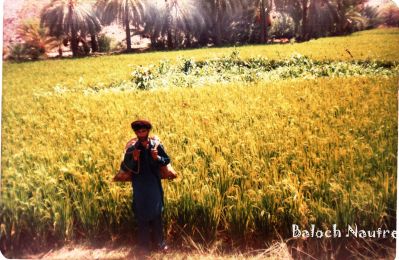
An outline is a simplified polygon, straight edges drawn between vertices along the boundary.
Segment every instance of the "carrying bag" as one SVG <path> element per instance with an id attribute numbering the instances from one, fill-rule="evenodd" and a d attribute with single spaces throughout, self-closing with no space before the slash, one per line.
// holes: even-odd
<path id="1" fill-rule="evenodd" d="M 126 172 L 120 169 L 118 173 L 114 176 L 113 181 L 118 182 L 131 182 L 132 180 L 132 173 L 130 172 Z"/>
<path id="2" fill-rule="evenodd" d="M 170 163 L 169 164 L 165 166 L 161 165 L 160 167 L 160 171 L 161 179 L 174 179 L 178 176 L 176 172 L 173 168 Z M 120 182 L 131 182 L 132 180 L 132 176 L 133 172 L 127 172 L 120 169 L 118 173 L 114 176 L 113 181 Z M 138 140 L 137 138 L 132 138 L 134 139 L 129 140 L 125 147 L 124 154 L 125 154 L 127 149 L 133 145 L 135 145 Z M 154 149 L 157 149 L 160 144 L 160 140 L 157 136 L 150 137 L 150 139 L 154 141 L 155 145 Z"/>
<path id="3" fill-rule="evenodd" d="M 160 166 L 160 169 L 161 179 L 169 179 L 169 180 L 177 178 L 177 174 L 175 170 L 173 168 L 170 163 L 168 165 L 164 166 Z"/>

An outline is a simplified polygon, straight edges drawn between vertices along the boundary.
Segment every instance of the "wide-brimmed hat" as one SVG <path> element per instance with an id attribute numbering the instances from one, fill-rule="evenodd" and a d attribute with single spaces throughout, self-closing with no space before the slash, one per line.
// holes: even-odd
<path id="1" fill-rule="evenodd" d="M 152 129 L 152 124 L 147 120 L 137 120 L 133 122 L 132 121 L 131 126 L 134 131 L 140 130 L 138 129 L 144 129 L 142 128 L 150 130 Z"/>

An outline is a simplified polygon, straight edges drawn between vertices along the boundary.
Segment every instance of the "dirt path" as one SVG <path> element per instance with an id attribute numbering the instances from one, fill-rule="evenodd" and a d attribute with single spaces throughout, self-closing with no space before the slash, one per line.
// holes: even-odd
<path id="1" fill-rule="evenodd" d="M 266 249 L 243 253 L 239 253 L 234 255 L 224 255 L 217 252 L 212 252 L 212 250 L 207 250 L 207 253 L 200 249 L 187 252 L 183 252 L 171 250 L 167 254 L 155 253 L 145 257 L 139 257 L 134 247 L 123 246 L 119 247 L 96 247 L 81 245 L 77 245 L 71 244 L 58 249 L 52 249 L 48 251 L 37 254 L 28 254 L 23 256 L 24 259 L 96 259 L 94 260 L 101 259 L 292 259 L 292 258 L 285 243 L 277 243 Z"/>

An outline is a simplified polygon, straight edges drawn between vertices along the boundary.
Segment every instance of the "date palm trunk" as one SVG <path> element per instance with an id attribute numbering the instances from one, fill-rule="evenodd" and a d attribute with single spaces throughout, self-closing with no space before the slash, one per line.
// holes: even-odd
<path id="1" fill-rule="evenodd" d="M 215 39 L 215 45 L 217 46 L 221 46 L 221 41 L 222 43 L 221 36 L 221 22 L 219 18 L 218 18 L 216 23 L 216 27 L 215 30 L 216 28 Z"/>
<path id="2" fill-rule="evenodd" d="M 192 46 L 191 36 L 190 32 L 187 32 L 185 36 L 186 36 L 186 46 L 187 48 L 191 48 Z"/>
<path id="3" fill-rule="evenodd" d="M 165 19 L 167 31 L 166 33 L 167 35 L 166 44 L 168 49 L 173 49 L 174 47 L 173 42 L 172 25 L 173 27 L 172 14 L 172 8 L 169 2 L 167 0 L 166 3 L 166 21 Z"/>
<path id="4" fill-rule="evenodd" d="M 98 52 L 98 45 L 97 38 L 95 34 L 91 34 L 90 37 L 91 35 L 91 44 L 92 52 Z"/>
<path id="5" fill-rule="evenodd" d="M 169 49 L 173 49 L 174 47 L 173 40 L 172 31 L 170 27 L 167 32 L 167 44 Z"/>
<path id="6" fill-rule="evenodd" d="M 215 5 L 216 10 L 214 11 L 216 11 L 215 36 L 215 44 L 216 46 L 220 46 L 222 42 L 221 30 L 222 24 L 222 13 L 221 15 L 222 9 L 222 5 L 220 1 L 221 0 L 217 0 L 219 1 L 216 1 L 216 7 Z"/>
<path id="7" fill-rule="evenodd" d="M 302 0 L 302 40 L 306 41 L 307 39 L 308 41 L 308 0 Z"/>
<path id="8" fill-rule="evenodd" d="M 261 43 L 263 43 L 263 44 L 267 42 L 267 30 L 266 19 L 265 4 L 265 0 L 261 0 L 260 12 L 261 28 Z"/>
<path id="9" fill-rule="evenodd" d="M 73 56 L 74 57 L 75 57 L 79 56 L 78 45 L 78 39 L 76 30 L 73 27 L 71 35 L 71 48 Z"/>
<path id="10" fill-rule="evenodd" d="M 131 47 L 131 42 L 130 27 L 130 23 L 129 19 L 128 10 L 126 10 L 125 13 L 125 26 L 126 40 L 127 52 L 131 52 L 132 48 Z"/>
<path id="11" fill-rule="evenodd" d="M 78 52 L 78 37 L 75 23 L 74 23 L 72 18 L 73 10 L 72 4 L 70 2 L 68 9 L 69 7 L 69 11 L 68 18 L 70 23 L 71 39 L 71 49 L 73 57 L 77 57 L 79 53 Z"/>

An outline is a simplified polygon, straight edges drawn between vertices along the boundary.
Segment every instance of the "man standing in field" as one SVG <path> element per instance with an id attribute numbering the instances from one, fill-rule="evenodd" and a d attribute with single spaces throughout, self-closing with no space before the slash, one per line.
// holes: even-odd
<path id="1" fill-rule="evenodd" d="M 138 227 L 138 233 L 137 240 L 141 250 L 145 253 L 150 251 L 153 248 L 150 242 L 155 242 L 156 249 L 166 251 L 167 247 L 164 240 L 163 233 L 162 217 L 163 205 L 163 191 L 161 183 L 160 166 L 169 164 L 170 159 L 161 144 L 156 144 L 154 139 L 149 138 L 149 133 L 152 128 L 151 122 L 144 120 L 138 120 L 131 123 L 131 126 L 137 137 L 137 141 L 131 144 L 126 151 L 123 162 L 121 164 L 121 169 L 124 171 L 132 172 L 133 200 L 133 211 L 137 221 Z"/>

